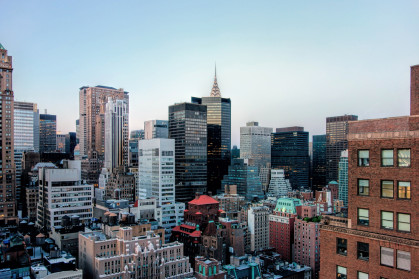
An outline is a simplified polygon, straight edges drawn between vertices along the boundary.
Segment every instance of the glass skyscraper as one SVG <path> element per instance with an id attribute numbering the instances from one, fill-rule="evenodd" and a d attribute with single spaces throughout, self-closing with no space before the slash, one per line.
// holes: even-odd
<path id="1" fill-rule="evenodd" d="M 312 190 L 319 190 L 326 185 L 326 135 L 313 135 L 313 151 L 312 174 Z"/>
<path id="2" fill-rule="evenodd" d="M 196 192 L 203 194 L 207 191 L 207 106 L 198 104 L 188 103 L 182 103 L 169 106 L 169 139 L 175 139 L 175 191 L 176 201 L 183 202 L 188 202 L 194 199 Z"/>
<path id="3" fill-rule="evenodd" d="M 231 155 L 231 100 L 228 98 L 222 98 L 218 86 L 216 74 L 215 76 L 213 87 L 209 97 L 201 97 L 203 98 L 192 97 L 192 103 L 201 104 L 207 106 L 207 164 L 208 168 L 207 181 L 207 190 L 214 194 L 221 189 L 221 181 L 224 175 L 228 173 L 228 166 L 230 165 Z"/>
<path id="4" fill-rule="evenodd" d="M 276 133 L 272 133 L 271 140 L 271 163 L 272 169 L 284 169 L 286 178 L 290 180 L 293 189 L 305 188 L 309 188 L 309 169 L 310 165 L 309 148 L 309 133 L 304 131 L 304 127 L 291 127 L 287 128 L 282 128 L 276 129 Z"/>
<path id="5" fill-rule="evenodd" d="M 338 196 L 339 200 L 342 200 L 345 206 L 348 206 L 348 150 L 344 150 L 346 151 L 342 151 L 339 163 L 339 181 L 338 183 L 339 187 Z"/>
<path id="6" fill-rule="evenodd" d="M 40 126 L 39 124 L 40 129 L 39 136 L 40 136 L 39 147 L 39 151 L 40 153 L 49 152 L 55 152 L 56 150 L 56 115 L 44 114 L 40 114 Z"/>

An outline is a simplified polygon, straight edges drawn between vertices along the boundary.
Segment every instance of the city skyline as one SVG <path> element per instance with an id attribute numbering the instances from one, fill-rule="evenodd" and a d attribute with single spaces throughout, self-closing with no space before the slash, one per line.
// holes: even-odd
<path id="1" fill-rule="evenodd" d="M 239 145 L 239 131 L 248 121 L 257 121 L 264 127 L 304 126 L 311 136 L 325 133 L 326 117 L 348 114 L 358 115 L 360 119 L 366 119 L 405 115 L 409 114 L 409 93 L 410 66 L 419 64 L 419 40 L 415 34 L 419 21 L 415 13 L 418 9 L 418 3 L 411 1 L 396 4 L 387 1 L 339 3 L 327 1 L 320 3 L 301 2 L 292 4 L 271 2 L 257 3 L 210 3 L 166 2 L 162 5 L 151 3 L 98 4 L 93 1 L 86 4 L 45 2 L 39 3 L 28 1 L 24 5 L 6 0 L 2 5 L 8 12 L 0 20 L 0 25 L 9 27 L 0 29 L 0 42 L 13 58 L 15 100 L 37 103 L 41 114 L 46 108 L 49 114 L 57 115 L 57 130 L 63 132 L 75 131 L 75 122 L 78 117 L 78 93 L 80 87 L 102 85 L 122 88 L 131 94 L 130 130 L 142 129 L 145 119 L 167 119 L 168 106 L 189 101 L 192 96 L 200 97 L 209 96 L 212 87 L 215 61 L 217 65 L 218 83 L 224 97 L 232 100 L 232 145 Z M 255 99 L 260 100 L 260 105 L 255 104 Z"/>

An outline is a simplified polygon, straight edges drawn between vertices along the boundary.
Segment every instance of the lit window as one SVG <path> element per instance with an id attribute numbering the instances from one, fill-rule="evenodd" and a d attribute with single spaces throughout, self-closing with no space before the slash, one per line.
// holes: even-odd
<path id="1" fill-rule="evenodd" d="M 392 166 L 394 165 L 393 154 L 393 149 L 385 149 L 381 151 L 382 166 Z"/>
<path id="2" fill-rule="evenodd" d="M 410 182 L 405 182 L 399 181 L 398 184 L 398 198 L 401 199 L 410 199 Z"/>
<path id="3" fill-rule="evenodd" d="M 410 232 L 410 214 L 399 213 L 397 214 L 398 224 L 398 228 L 396 228 L 400 231 L 406 232 Z"/>
<path id="4" fill-rule="evenodd" d="M 393 221 L 394 217 L 394 213 L 393 212 L 385 211 L 381 211 L 381 227 L 385 229 L 392 229 L 394 228 Z"/>
<path id="5" fill-rule="evenodd" d="M 358 179 L 358 195 L 363 196 L 368 196 L 369 194 L 369 180 L 363 179 Z"/>
<path id="6" fill-rule="evenodd" d="M 387 181 L 383 180 L 385 181 L 381 181 L 381 197 L 386 198 L 394 198 L 393 181 Z"/>
<path id="7" fill-rule="evenodd" d="M 381 256 L 380 260 L 382 265 L 384 265 L 392 267 L 394 266 L 394 249 L 385 247 L 381 247 Z"/>
<path id="8" fill-rule="evenodd" d="M 398 154 L 397 152 L 398 158 L 398 166 L 401 167 L 410 167 L 411 162 L 410 153 L 410 149 L 398 149 Z"/>
<path id="9" fill-rule="evenodd" d="M 358 150 L 358 165 L 361 166 L 369 166 L 369 150 Z"/>
<path id="10" fill-rule="evenodd" d="M 361 225 L 368 226 L 369 224 L 369 210 L 367 209 L 358 208 L 358 224 Z"/>
<path id="11" fill-rule="evenodd" d="M 410 252 L 402 251 L 398 250 L 397 253 L 397 268 L 400 269 L 410 271 L 411 269 L 411 256 Z"/>

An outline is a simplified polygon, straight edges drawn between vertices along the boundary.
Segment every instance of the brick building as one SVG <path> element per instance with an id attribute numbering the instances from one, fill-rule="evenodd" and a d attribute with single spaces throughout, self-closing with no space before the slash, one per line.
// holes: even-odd
<path id="1" fill-rule="evenodd" d="M 349 126 L 348 143 L 349 152 L 348 157 L 348 199 L 349 207 L 347 223 L 343 223 L 339 226 L 330 223 L 322 226 L 321 233 L 321 278 L 370 278 L 419 278 L 419 231 L 418 220 L 419 195 L 417 189 L 419 178 L 419 65 L 411 67 L 412 80 L 411 85 L 411 116 L 399 117 L 351 122 Z"/>
<path id="2" fill-rule="evenodd" d="M 226 277 L 226 272 L 221 269 L 221 265 L 216 259 L 210 258 L 209 259 L 202 257 L 197 257 L 195 260 L 195 272 L 194 274 L 197 279 L 222 279 Z"/>

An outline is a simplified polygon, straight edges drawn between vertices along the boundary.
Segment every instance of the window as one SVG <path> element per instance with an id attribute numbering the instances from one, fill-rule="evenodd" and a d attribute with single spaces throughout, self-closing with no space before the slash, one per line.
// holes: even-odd
<path id="1" fill-rule="evenodd" d="M 358 166 L 369 166 L 369 150 L 358 150 Z"/>
<path id="2" fill-rule="evenodd" d="M 337 253 L 343 255 L 347 256 L 347 239 L 337 238 Z"/>
<path id="3" fill-rule="evenodd" d="M 401 199 L 410 199 L 410 182 L 405 182 L 399 181 L 398 184 L 398 198 Z"/>
<path id="4" fill-rule="evenodd" d="M 338 266 L 337 267 L 337 277 L 335 278 L 340 279 L 347 279 L 347 271 L 346 267 Z"/>
<path id="5" fill-rule="evenodd" d="M 368 226 L 369 224 L 369 210 L 367 209 L 358 208 L 358 224 L 361 225 Z"/>
<path id="6" fill-rule="evenodd" d="M 410 271 L 411 269 L 411 256 L 410 252 L 402 251 L 398 250 L 397 253 L 397 268 L 400 269 Z"/>
<path id="7" fill-rule="evenodd" d="M 381 211 L 381 227 L 385 229 L 391 229 L 391 231 L 394 227 L 393 222 L 394 217 L 394 213 L 393 212 L 385 211 Z"/>
<path id="8" fill-rule="evenodd" d="M 398 154 L 397 152 L 398 158 L 398 166 L 401 167 L 410 167 L 411 162 L 410 153 L 410 149 L 398 149 Z"/>
<path id="9" fill-rule="evenodd" d="M 381 182 L 381 197 L 386 198 L 393 198 L 394 196 L 394 192 L 393 181 L 388 181 L 384 180 L 382 181 Z"/>
<path id="10" fill-rule="evenodd" d="M 381 163 L 383 167 L 389 166 L 393 166 L 394 165 L 393 158 L 393 149 L 385 149 L 381 151 Z"/>
<path id="11" fill-rule="evenodd" d="M 369 259 L 369 245 L 368 243 L 358 242 L 357 245 L 357 258 L 363 260 L 368 261 Z"/>
<path id="12" fill-rule="evenodd" d="M 358 195 L 363 196 L 368 196 L 369 194 L 369 180 L 363 179 L 358 179 Z"/>
<path id="13" fill-rule="evenodd" d="M 397 214 L 398 224 L 398 228 L 396 228 L 400 231 L 406 232 L 410 232 L 410 214 L 399 213 Z"/>
<path id="14" fill-rule="evenodd" d="M 383 265 L 393 267 L 394 265 L 394 249 L 385 247 L 381 247 L 381 255 L 380 259 L 381 265 Z"/>
<path id="15" fill-rule="evenodd" d="M 358 271 L 358 279 L 366 279 L 370 278 L 368 277 L 368 273 L 363 273 L 365 272 Z"/>

